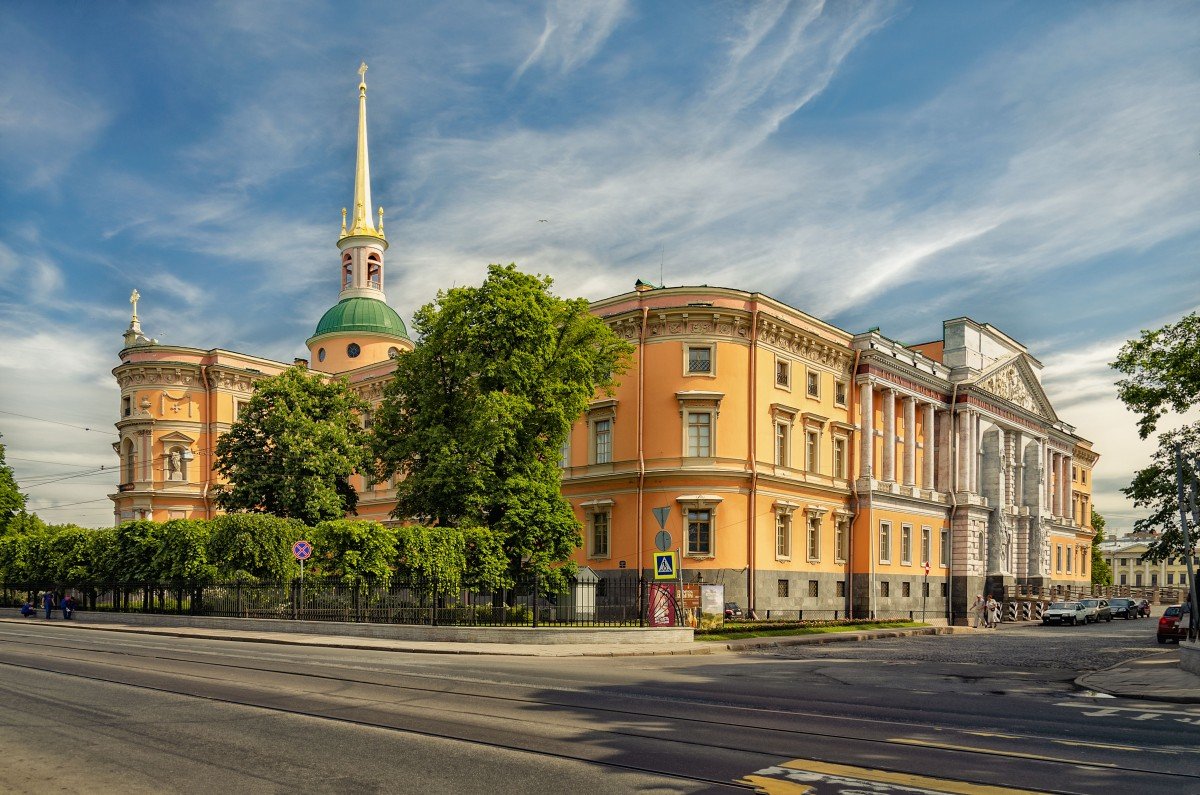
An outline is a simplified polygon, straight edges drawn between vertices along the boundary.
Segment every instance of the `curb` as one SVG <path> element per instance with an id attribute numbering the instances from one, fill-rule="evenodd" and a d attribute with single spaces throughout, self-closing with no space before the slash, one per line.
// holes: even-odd
<path id="1" fill-rule="evenodd" d="M 889 638 L 936 635 L 971 634 L 977 630 L 967 627 L 948 626 L 950 627 L 930 627 L 858 631 L 792 636 L 781 636 L 770 638 L 753 638 L 734 640 L 719 645 L 733 652 L 800 645 L 823 644 L 838 642 L 850 642 Z M 702 644 L 706 641 L 695 641 Z"/>

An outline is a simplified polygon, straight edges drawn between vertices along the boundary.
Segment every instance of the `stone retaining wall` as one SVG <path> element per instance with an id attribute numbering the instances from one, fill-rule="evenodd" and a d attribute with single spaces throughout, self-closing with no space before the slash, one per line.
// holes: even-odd
<path id="1" fill-rule="evenodd" d="M 1180 642 L 1179 646 L 1180 652 L 1180 667 L 1184 670 L 1200 676 L 1200 643 Z"/>
<path id="2" fill-rule="evenodd" d="M 212 617 L 127 613 L 76 612 L 74 620 L 92 625 L 117 624 L 156 627 L 183 627 L 261 632 L 435 642 L 511 643 L 523 644 L 592 644 L 693 643 L 694 635 L 692 628 L 569 627 L 565 628 L 432 626 Z"/>

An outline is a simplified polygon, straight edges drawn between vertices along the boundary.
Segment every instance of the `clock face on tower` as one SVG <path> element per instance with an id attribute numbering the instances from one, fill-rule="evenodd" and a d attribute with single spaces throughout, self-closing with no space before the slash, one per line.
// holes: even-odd
<path id="1" fill-rule="evenodd" d="M 356 343 L 350 343 L 347 347 L 347 354 L 349 358 L 355 358 L 359 356 L 361 352 L 360 346 Z"/>

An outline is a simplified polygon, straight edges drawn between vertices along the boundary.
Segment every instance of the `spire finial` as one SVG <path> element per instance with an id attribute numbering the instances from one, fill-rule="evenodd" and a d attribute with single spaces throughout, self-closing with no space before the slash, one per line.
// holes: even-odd
<path id="1" fill-rule="evenodd" d="M 137 304 L 140 298 L 140 294 L 135 287 L 132 292 L 129 300 L 132 306 L 132 310 L 131 323 L 135 323 L 138 321 L 137 308 Z"/>
<path id="2" fill-rule="evenodd" d="M 357 70 L 360 77 L 359 90 L 359 113 L 354 198 L 353 209 L 348 232 L 343 230 L 342 236 L 363 235 L 377 237 L 383 237 L 372 224 L 370 216 L 372 203 L 371 198 L 369 161 L 366 119 L 366 88 L 365 77 L 367 66 L 364 61 Z"/>
<path id="3" fill-rule="evenodd" d="M 381 205 L 378 208 L 378 231 L 381 236 L 384 234 L 384 209 Z"/>
<path id="4" fill-rule="evenodd" d="M 343 207 L 341 210 L 342 221 L 341 224 L 341 236 L 344 237 L 347 235 L 347 208 Z"/>

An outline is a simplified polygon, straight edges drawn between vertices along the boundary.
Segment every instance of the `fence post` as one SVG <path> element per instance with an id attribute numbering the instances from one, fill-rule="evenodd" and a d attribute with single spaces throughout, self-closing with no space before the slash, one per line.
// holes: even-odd
<path id="1" fill-rule="evenodd" d="M 637 581 L 638 585 L 638 627 L 645 627 L 645 583 L 641 573 L 639 572 Z"/>
<path id="2" fill-rule="evenodd" d="M 532 598 L 531 596 L 533 614 L 532 615 L 532 627 L 536 629 L 538 625 L 538 573 L 535 567 L 533 578 L 533 583 Z"/>

